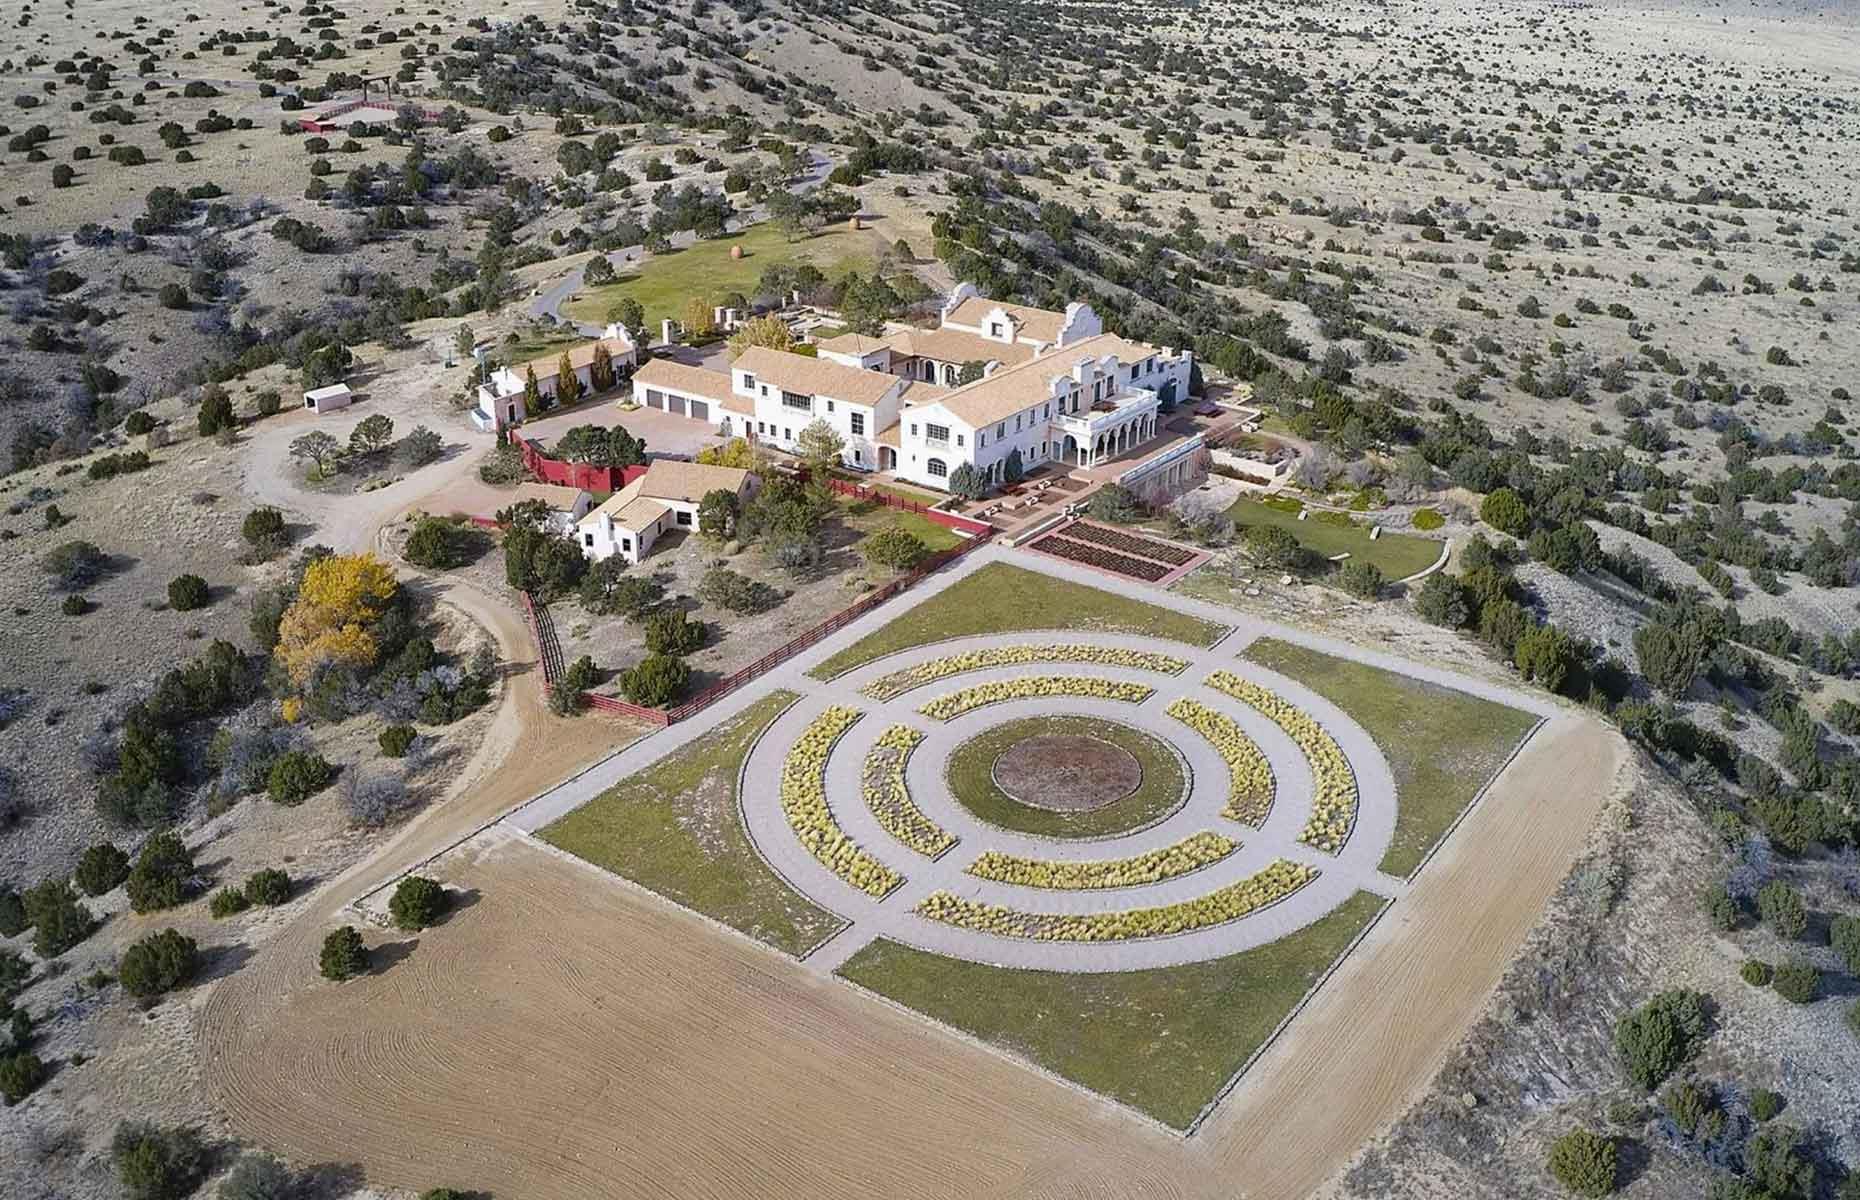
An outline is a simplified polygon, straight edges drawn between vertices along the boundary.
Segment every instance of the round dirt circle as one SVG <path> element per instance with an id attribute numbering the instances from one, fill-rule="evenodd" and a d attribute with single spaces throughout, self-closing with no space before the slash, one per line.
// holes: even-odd
<path id="1" fill-rule="evenodd" d="M 1049 811 L 1073 813 L 1094 811 L 1116 803 L 1133 793 L 1143 782 L 1142 766 L 1128 750 L 1105 740 L 1087 735 L 1054 733 L 1032 735 L 1013 744 L 995 760 L 990 774 L 999 790 L 1019 803 Z"/>

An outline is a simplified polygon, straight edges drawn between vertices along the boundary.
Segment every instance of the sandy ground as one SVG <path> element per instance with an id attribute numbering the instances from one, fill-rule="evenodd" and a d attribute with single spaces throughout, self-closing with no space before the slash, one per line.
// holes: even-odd
<path id="1" fill-rule="evenodd" d="M 357 1162 L 371 1183 L 423 1188 L 441 1181 L 512 1196 L 1202 1196 L 1307 1196 L 1423 1087 L 1479 1008 L 1580 846 L 1621 759 L 1616 737 L 1579 715 L 1561 719 L 1543 732 L 1464 825 L 1397 914 L 1378 927 L 1201 1133 L 1186 1143 L 847 988 L 525 843 L 493 841 L 447 859 L 447 876 L 469 902 L 441 927 L 393 942 L 392 967 L 338 989 L 314 981 L 314 946 L 346 900 L 567 768 L 576 751 L 591 752 L 588 724 L 521 723 L 535 696 L 522 688 L 496 727 L 517 738 L 502 763 L 465 796 L 342 881 L 241 971 L 216 985 L 198 1026 L 205 1083 L 241 1134 L 305 1162 Z"/>

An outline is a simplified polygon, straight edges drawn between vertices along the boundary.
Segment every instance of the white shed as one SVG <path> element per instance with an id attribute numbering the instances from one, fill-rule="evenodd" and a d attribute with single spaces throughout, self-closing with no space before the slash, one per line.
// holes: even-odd
<path id="1" fill-rule="evenodd" d="M 351 389 L 345 384 L 336 384 L 304 392 L 304 407 L 320 415 L 332 411 L 350 406 L 352 399 Z"/>

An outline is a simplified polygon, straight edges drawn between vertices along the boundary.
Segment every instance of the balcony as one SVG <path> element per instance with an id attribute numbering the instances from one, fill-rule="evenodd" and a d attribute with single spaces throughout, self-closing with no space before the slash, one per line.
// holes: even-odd
<path id="1" fill-rule="evenodd" d="M 1130 388 L 1111 400 L 1100 401 L 1077 413 L 1064 414 L 1055 418 L 1055 423 L 1065 434 L 1069 434 L 1081 443 L 1088 443 L 1097 435 L 1155 410 L 1159 403 L 1157 394 L 1150 389 Z"/>

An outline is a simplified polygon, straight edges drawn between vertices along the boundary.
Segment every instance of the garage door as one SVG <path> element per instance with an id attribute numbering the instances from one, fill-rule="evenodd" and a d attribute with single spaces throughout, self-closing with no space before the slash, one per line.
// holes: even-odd
<path id="1" fill-rule="evenodd" d="M 654 390 L 649 389 L 646 393 L 646 403 L 648 407 L 658 409 L 664 407 L 664 393 Z"/>
<path id="2" fill-rule="evenodd" d="M 679 415 L 685 415 L 685 397 L 669 394 L 666 407 L 668 412 Z"/>
<path id="3" fill-rule="evenodd" d="M 709 407 L 707 402 L 693 399 L 689 403 L 689 414 L 692 419 L 700 421 L 709 421 Z"/>

